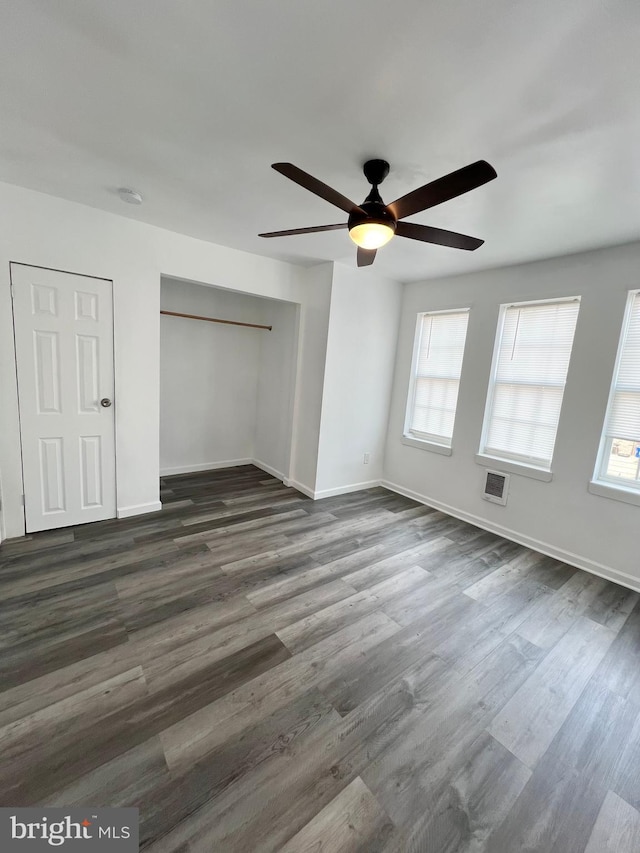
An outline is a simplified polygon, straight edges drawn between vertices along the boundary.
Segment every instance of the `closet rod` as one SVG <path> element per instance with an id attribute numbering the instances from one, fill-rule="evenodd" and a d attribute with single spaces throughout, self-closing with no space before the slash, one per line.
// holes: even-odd
<path id="1" fill-rule="evenodd" d="M 160 310 L 160 314 L 185 318 L 205 321 L 217 323 L 234 325 L 261 329 L 272 330 L 272 326 L 248 323 L 244 322 L 213 318 L 196 315 L 163 310 Z"/>

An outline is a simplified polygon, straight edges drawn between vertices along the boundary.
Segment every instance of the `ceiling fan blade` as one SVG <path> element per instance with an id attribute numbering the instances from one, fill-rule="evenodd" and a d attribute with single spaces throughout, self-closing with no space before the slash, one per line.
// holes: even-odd
<path id="1" fill-rule="evenodd" d="M 289 236 L 300 234 L 304 234 L 327 231 L 346 229 L 348 225 L 345 223 L 337 224 L 321 226 L 315 226 L 303 228 L 262 233 L 257 236 L 268 238 L 273 237 Z"/>
<path id="2" fill-rule="evenodd" d="M 377 250 L 369 250 L 358 247 L 357 252 L 357 266 L 360 267 L 367 266 L 373 264 L 375 259 Z"/>
<path id="3" fill-rule="evenodd" d="M 315 194 L 346 212 L 350 213 L 354 210 L 362 210 L 353 202 L 327 185 L 290 163 L 274 163 L 272 168 L 309 191 Z"/>
<path id="4" fill-rule="evenodd" d="M 388 207 L 397 219 L 402 219 L 461 195 L 480 186 L 497 177 L 497 173 L 489 163 L 484 160 L 480 160 L 433 181 L 411 192 L 391 203 Z"/>
<path id="5" fill-rule="evenodd" d="M 434 244 L 472 251 L 480 247 L 485 241 L 480 239 L 455 232 L 418 224 L 405 222 L 397 222 L 396 235 Z"/>

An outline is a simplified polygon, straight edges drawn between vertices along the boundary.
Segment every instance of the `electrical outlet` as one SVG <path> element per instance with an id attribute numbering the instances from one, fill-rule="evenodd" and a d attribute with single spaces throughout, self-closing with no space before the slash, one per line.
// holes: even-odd
<path id="1" fill-rule="evenodd" d="M 363 464 L 369 464 L 370 460 L 370 453 L 366 452 L 365 451 L 363 458 Z"/>

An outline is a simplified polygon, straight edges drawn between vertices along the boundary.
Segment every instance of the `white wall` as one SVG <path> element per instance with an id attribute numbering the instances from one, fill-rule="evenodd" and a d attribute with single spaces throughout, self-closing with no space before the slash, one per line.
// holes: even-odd
<path id="1" fill-rule="evenodd" d="M 386 451 L 385 479 L 392 486 L 540 550 L 640 589 L 637 541 L 638 507 L 588 493 L 587 488 L 593 473 L 628 290 L 640 287 L 640 243 L 605 250 L 406 286 L 402 314 Z M 500 303 L 577 295 L 582 298 L 552 467 L 553 479 L 549 484 L 516 474 L 511 476 L 508 504 L 504 508 L 481 499 L 484 469 L 474 461 L 478 451 L 499 307 Z M 416 317 L 417 312 L 471 306 L 453 442 L 453 454 L 449 457 L 401 444 Z"/>
<path id="2" fill-rule="evenodd" d="M 299 305 L 262 299 L 262 323 L 273 326 L 271 331 L 259 333 L 259 364 L 253 454 L 255 462 L 277 477 L 288 480 L 290 476 L 290 464 L 293 418 L 294 390 L 298 348 L 298 327 Z"/>
<path id="3" fill-rule="evenodd" d="M 303 270 L 304 308 L 300 318 L 299 334 L 300 338 L 295 385 L 294 416 L 294 429 L 292 439 L 292 463 L 290 477 L 291 485 L 312 496 L 315 492 L 318 463 L 318 453 L 322 399 L 333 272 L 333 262 L 328 262 Z"/>
<path id="4" fill-rule="evenodd" d="M 0 544 L 5 537 L 5 528 L 3 518 L 3 498 L 2 479 L 2 475 L 0 471 Z"/>
<path id="5" fill-rule="evenodd" d="M 3 474 L 5 536 L 18 536 L 24 532 L 18 413 L 8 264 L 13 261 L 108 278 L 114 281 L 114 314 L 116 393 L 117 502 L 119 512 L 135 513 L 158 508 L 159 446 L 159 383 L 160 275 L 221 286 L 228 289 L 302 304 L 305 313 L 305 290 L 298 267 L 201 241 L 125 218 L 10 185 L 0 184 L 0 468 Z M 320 367 L 309 365 L 311 375 Z"/>
<path id="6" fill-rule="evenodd" d="M 198 470 L 246 462 L 254 457 L 258 382 L 260 367 L 261 338 L 273 334 L 265 330 L 206 322 L 162 315 L 160 344 L 160 473 L 167 474 Z M 161 287 L 161 307 L 167 310 L 252 323 L 263 323 L 263 299 L 205 286 L 163 279 Z"/>
<path id="7" fill-rule="evenodd" d="M 398 283 L 375 275 L 374 271 L 349 267 L 334 263 L 322 405 L 316 496 L 322 497 L 351 488 L 365 487 L 378 484 L 383 475 L 383 465 L 402 293 L 402 286 Z M 369 453 L 369 463 L 364 463 L 364 453 Z"/>

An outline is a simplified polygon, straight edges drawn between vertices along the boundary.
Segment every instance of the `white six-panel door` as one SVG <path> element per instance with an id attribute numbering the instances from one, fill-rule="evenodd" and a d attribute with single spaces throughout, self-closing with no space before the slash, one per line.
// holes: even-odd
<path id="1" fill-rule="evenodd" d="M 11 264 L 21 434 L 27 533 L 116 517 L 116 507 L 112 282 L 105 280 L 18 264 Z"/>

